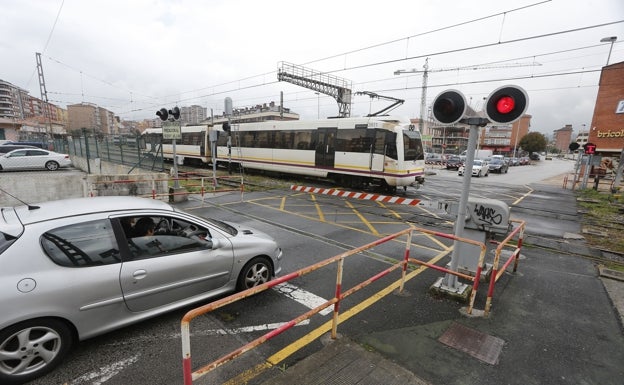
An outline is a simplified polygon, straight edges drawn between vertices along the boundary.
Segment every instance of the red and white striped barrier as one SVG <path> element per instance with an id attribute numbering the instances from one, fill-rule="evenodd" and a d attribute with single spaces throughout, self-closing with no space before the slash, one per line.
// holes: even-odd
<path id="1" fill-rule="evenodd" d="M 333 189 L 328 189 L 311 187 L 291 185 L 291 190 L 302 192 L 327 195 L 364 200 L 371 200 L 379 202 L 408 205 L 417 206 L 421 201 L 418 199 L 413 199 L 367 193 L 356 192 Z"/>

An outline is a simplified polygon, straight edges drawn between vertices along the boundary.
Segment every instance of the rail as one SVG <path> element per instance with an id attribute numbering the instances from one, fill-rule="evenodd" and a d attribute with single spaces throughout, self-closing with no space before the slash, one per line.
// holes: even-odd
<path id="1" fill-rule="evenodd" d="M 415 227 L 411 227 L 404 230 L 314 264 L 250 289 L 229 296 L 192 310 L 186 313 L 181 321 L 182 357 L 184 384 L 189 385 L 211 371 L 251 350 L 320 312 L 330 306 L 334 305 L 331 332 L 331 338 L 336 339 L 339 320 L 340 304 L 342 300 L 395 270 L 401 267 L 401 278 L 398 290 L 403 291 L 408 265 L 414 263 L 462 278 L 473 282 L 473 289 L 469 301 L 468 314 L 472 312 L 485 258 L 486 246 L 480 242 L 448 234 Z M 293 279 L 310 273 L 333 263 L 337 263 L 337 275 L 335 287 L 335 296 L 324 303 L 239 348 L 192 372 L 190 333 L 190 322 L 195 318 Z M 475 245 L 481 248 L 479 260 L 479 266 L 474 277 L 447 269 L 409 256 L 412 242 L 412 236 L 415 231 Z M 344 259 L 374 247 L 402 236 L 407 236 L 403 257 L 399 262 L 343 292 L 342 281 L 344 270 Z M 497 259 L 494 264 L 498 269 L 498 259 L 500 252 L 518 232 L 517 228 L 501 244 L 497 250 Z M 496 280 L 492 279 L 488 294 L 487 313 L 493 294 L 493 286 Z M 508 266 L 509 261 L 503 266 L 503 270 Z M 524 221 L 520 227 L 524 232 Z M 523 239 L 519 239 L 519 247 Z M 517 259 L 514 272 L 517 267 Z"/>

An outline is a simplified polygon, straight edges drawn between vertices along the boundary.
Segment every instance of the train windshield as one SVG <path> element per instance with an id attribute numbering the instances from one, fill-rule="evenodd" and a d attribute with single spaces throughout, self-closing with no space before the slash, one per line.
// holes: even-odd
<path id="1" fill-rule="evenodd" d="M 424 153 L 421 135 L 419 131 L 415 131 L 403 130 L 404 154 L 404 161 L 411 161 L 424 160 Z"/>

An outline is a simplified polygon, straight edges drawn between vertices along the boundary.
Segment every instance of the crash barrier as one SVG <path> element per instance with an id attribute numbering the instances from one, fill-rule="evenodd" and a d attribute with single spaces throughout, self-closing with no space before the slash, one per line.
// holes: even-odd
<path id="1" fill-rule="evenodd" d="M 351 250 L 260 285 L 210 303 L 187 312 L 181 321 L 182 357 L 184 384 L 188 385 L 220 366 L 255 348 L 325 309 L 333 305 L 333 314 L 331 330 L 331 338 L 336 339 L 339 320 L 340 304 L 342 300 L 401 267 L 401 277 L 398 292 L 403 291 L 408 265 L 413 263 L 440 271 L 473 282 L 473 289 L 469 301 L 468 314 L 472 313 L 477 289 L 481 276 L 482 269 L 478 268 L 474 277 L 410 257 L 410 251 L 414 232 L 422 233 L 475 245 L 481 249 L 479 265 L 483 266 L 486 251 L 486 247 L 483 243 L 468 239 L 420 228 L 412 227 Z M 335 286 L 335 296 L 324 303 L 241 347 L 192 372 L 190 334 L 190 322 L 195 318 L 240 300 L 251 296 L 296 278 L 310 273 L 333 263 L 337 263 L 337 274 Z M 407 236 L 403 258 L 395 264 L 345 291 L 342 285 L 344 270 L 344 259 L 402 236 Z M 494 264 L 498 273 L 498 262 L 500 255 L 500 250 L 509 245 L 512 238 L 519 232 L 516 228 L 499 246 Z M 500 277 L 500 273 L 492 274 L 492 279 L 488 293 L 488 312 L 494 290 L 494 284 Z M 517 267 L 519 251 L 522 241 L 518 240 L 518 250 L 514 254 L 516 263 L 514 267 L 514 272 Z M 508 266 L 509 260 L 502 267 L 501 272 Z M 519 228 L 524 229 L 524 223 Z"/>
<path id="2" fill-rule="evenodd" d="M 110 191 L 115 191 L 117 195 L 127 195 L 175 201 L 177 196 L 186 196 L 191 193 L 200 195 L 203 201 L 207 194 L 215 194 L 225 192 L 233 192 L 240 191 L 242 201 L 244 190 L 244 184 L 240 177 L 220 176 L 216 178 L 199 175 L 195 173 L 179 173 L 178 177 L 165 177 L 164 172 L 156 175 L 127 175 L 123 174 L 115 175 L 90 175 L 87 179 L 87 188 L 88 196 L 111 195 Z M 176 185 L 176 181 L 179 186 L 182 181 L 184 184 L 182 190 L 171 187 Z M 235 186 L 231 188 L 224 188 L 225 184 Z"/>

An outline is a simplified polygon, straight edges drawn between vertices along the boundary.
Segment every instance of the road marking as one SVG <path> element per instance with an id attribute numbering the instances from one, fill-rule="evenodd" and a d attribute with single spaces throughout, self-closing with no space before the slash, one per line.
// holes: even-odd
<path id="1" fill-rule="evenodd" d="M 304 290 L 297 287 L 286 282 L 275 286 L 273 289 L 279 292 L 301 304 L 310 309 L 313 309 L 327 302 L 327 300 L 314 294 Z M 324 309 L 319 314 L 326 315 L 333 311 L 333 307 L 329 307 Z"/>
<path id="2" fill-rule="evenodd" d="M 68 383 L 71 385 L 76 385 L 86 383 L 93 385 L 100 385 L 106 382 L 123 370 L 138 361 L 140 354 L 138 354 L 131 357 L 100 368 L 96 371 L 83 375 Z"/>
<path id="3" fill-rule="evenodd" d="M 190 336 L 198 336 L 221 335 L 229 335 L 262 331 L 278 329 L 287 323 L 283 322 L 280 323 L 271 323 L 267 324 L 228 329 L 215 329 L 200 331 L 196 331 L 190 334 Z M 304 320 L 299 323 L 295 326 L 302 326 L 307 325 L 311 322 L 308 320 Z M 180 338 L 182 334 L 177 334 L 176 338 Z"/>

